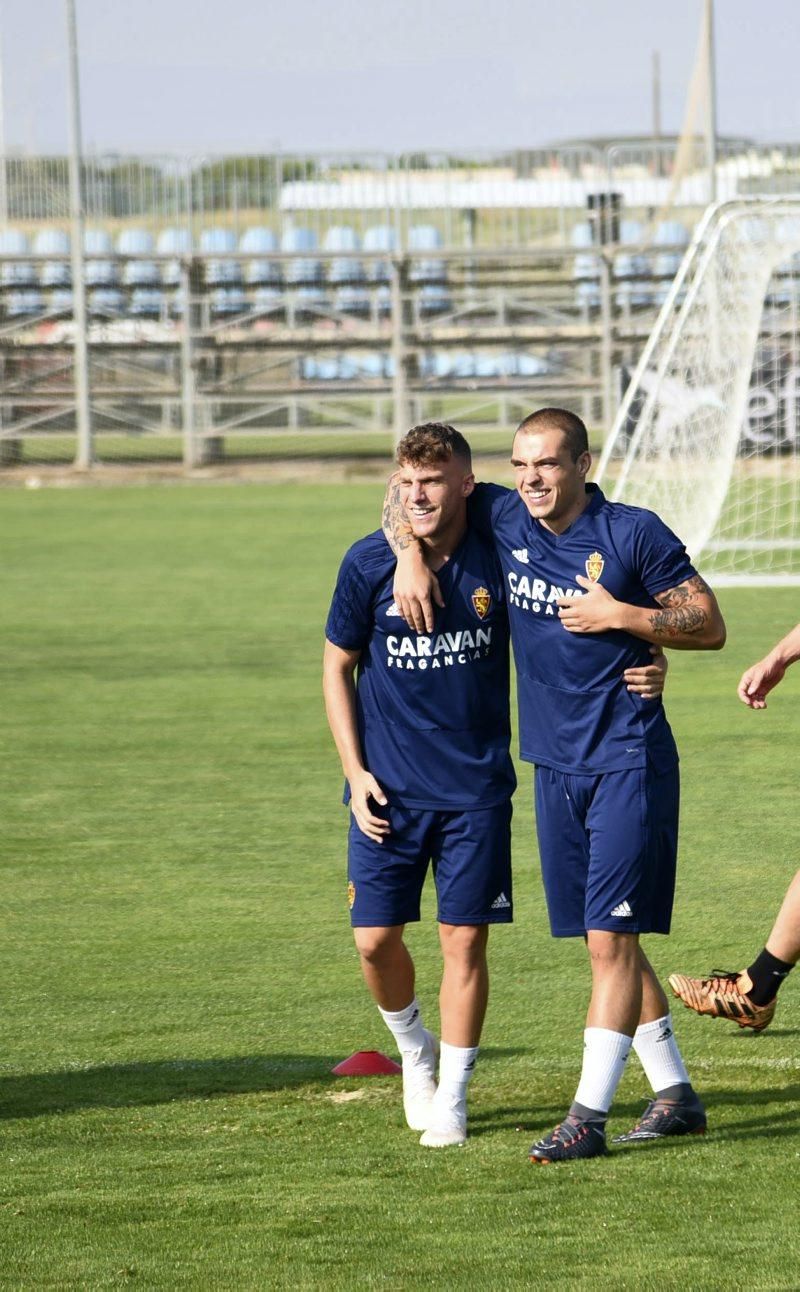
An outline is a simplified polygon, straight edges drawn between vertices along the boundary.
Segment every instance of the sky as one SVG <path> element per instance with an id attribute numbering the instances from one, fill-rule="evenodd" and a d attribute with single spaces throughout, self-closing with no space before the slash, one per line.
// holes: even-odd
<path id="1" fill-rule="evenodd" d="M 83 138 L 86 150 L 132 153 L 452 150 L 526 148 L 577 137 L 649 133 L 652 127 L 652 55 L 658 50 L 661 66 L 663 132 L 679 130 L 701 21 L 701 0 L 371 0 L 77 0 Z M 718 132 L 762 141 L 800 141 L 800 96 L 797 91 L 800 5 L 797 0 L 715 0 Z M 8 150 L 62 154 L 68 147 L 65 0 L 0 0 L 3 126 Z"/>

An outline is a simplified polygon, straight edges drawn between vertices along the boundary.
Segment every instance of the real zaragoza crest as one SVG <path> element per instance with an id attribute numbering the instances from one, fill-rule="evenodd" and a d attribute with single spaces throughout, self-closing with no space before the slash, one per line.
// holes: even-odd
<path id="1" fill-rule="evenodd" d="M 482 621 L 489 612 L 491 605 L 491 596 L 488 590 L 484 587 L 480 585 L 472 594 L 471 599 L 475 611 Z"/>
<path id="2" fill-rule="evenodd" d="M 598 582 L 603 571 L 604 567 L 604 558 L 599 552 L 595 551 L 585 560 L 585 566 L 587 577 L 593 582 Z"/>
<path id="3" fill-rule="evenodd" d="M 349 880 L 347 887 L 347 895 L 349 908 L 352 909 L 354 904 L 356 892 L 355 886 L 353 882 Z"/>

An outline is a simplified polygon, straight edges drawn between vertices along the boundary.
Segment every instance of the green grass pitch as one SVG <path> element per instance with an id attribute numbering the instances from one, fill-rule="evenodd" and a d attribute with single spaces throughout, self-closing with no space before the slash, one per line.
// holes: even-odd
<path id="1" fill-rule="evenodd" d="M 675 1009 L 678 1036 L 710 1112 L 707 1138 L 632 1147 L 575 1167 L 530 1167 L 526 1148 L 563 1113 L 576 1086 L 588 977 L 583 946 L 549 939 L 535 860 L 528 770 L 523 768 L 515 815 L 516 925 L 492 932 L 492 1000 L 471 1100 L 471 1137 L 465 1149 L 426 1153 L 402 1123 L 397 1079 L 335 1080 L 330 1066 L 357 1048 L 392 1048 L 360 981 L 346 915 L 341 777 L 324 720 L 318 677 L 324 618 L 338 560 L 348 543 L 378 522 L 379 485 L 293 485 L 4 490 L 0 499 L 4 640 L 0 705 L 3 935 L 0 951 L 0 1286 L 18 1288 L 478 1288 L 785 1289 L 798 1287 L 797 1183 L 800 1148 L 800 973 L 784 988 L 774 1026 L 761 1037 Z M 673 655 L 668 706 L 682 751 L 684 802 L 679 887 L 673 938 L 648 941 L 658 972 L 740 966 L 761 944 L 800 854 L 796 815 L 800 673 L 787 679 L 765 713 L 749 714 L 734 696 L 739 673 L 799 618 L 797 591 L 724 591 L 730 643 L 721 655 Z M 410 936 L 426 1016 L 434 1020 L 439 966 L 431 900 Z M 612 1114 L 612 1134 L 628 1126 L 642 1107 L 647 1087 L 633 1057 Z"/>

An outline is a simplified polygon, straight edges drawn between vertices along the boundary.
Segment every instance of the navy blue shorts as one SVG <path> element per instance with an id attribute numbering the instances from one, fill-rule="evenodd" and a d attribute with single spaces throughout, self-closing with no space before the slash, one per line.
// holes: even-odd
<path id="1" fill-rule="evenodd" d="M 420 920 L 420 899 L 429 864 L 432 862 L 438 902 L 437 920 L 452 925 L 477 925 L 512 922 L 511 839 L 511 804 L 509 800 L 491 808 L 466 811 L 426 810 L 393 806 L 372 810 L 388 817 L 392 832 L 378 845 L 360 831 L 351 812 L 348 846 L 348 896 L 353 927 L 386 927 Z"/>
<path id="2" fill-rule="evenodd" d="M 572 775 L 544 767 L 535 768 L 535 794 L 537 835 L 551 930 L 555 937 L 581 936 L 591 929 L 636 933 L 669 933 L 676 873 L 679 803 L 679 772 L 678 765 L 659 775 L 651 767 L 586 775 Z"/>

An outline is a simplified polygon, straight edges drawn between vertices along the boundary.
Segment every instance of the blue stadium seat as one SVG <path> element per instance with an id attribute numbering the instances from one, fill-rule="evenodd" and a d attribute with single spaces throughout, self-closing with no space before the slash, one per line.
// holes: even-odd
<path id="1" fill-rule="evenodd" d="M 156 249 L 159 254 L 178 257 L 187 255 L 192 251 L 191 237 L 188 229 L 181 227 L 172 227 L 162 230 L 157 239 Z M 163 285 L 169 287 L 177 287 L 180 283 L 180 262 L 178 258 L 163 263 L 161 278 Z"/>
<path id="2" fill-rule="evenodd" d="M 652 264 L 652 272 L 660 281 L 656 285 L 655 298 L 657 303 L 662 304 L 668 293 L 673 279 L 681 264 L 684 252 L 689 243 L 689 234 L 685 226 L 680 221 L 668 220 L 660 223 L 656 228 L 653 241 L 656 247 L 671 248 L 660 252 L 654 258 Z"/>
<path id="3" fill-rule="evenodd" d="M 340 375 L 340 362 L 338 356 L 321 358 L 316 361 L 316 372 L 315 376 L 316 380 L 325 381 L 334 381 L 339 379 Z"/>
<path id="4" fill-rule="evenodd" d="M 242 273 L 241 264 L 234 260 L 217 260 L 210 258 L 205 261 L 205 282 L 208 287 L 239 286 L 242 281 Z M 200 237 L 200 250 L 206 257 L 213 257 L 213 253 L 231 253 L 237 250 L 236 237 L 232 230 L 221 228 L 210 228 L 202 231 Z"/>
<path id="5" fill-rule="evenodd" d="M 6 294 L 3 301 L 5 313 L 8 318 L 15 319 L 31 317 L 45 313 L 45 297 L 39 290 L 13 290 Z"/>
<path id="6" fill-rule="evenodd" d="M 273 287 L 261 286 L 254 291 L 252 297 L 253 310 L 265 313 L 275 314 L 283 310 L 285 305 L 284 297 L 280 291 Z"/>
<path id="7" fill-rule="evenodd" d="M 372 300 L 373 308 L 377 317 L 382 318 L 390 316 L 392 308 L 392 301 L 391 288 L 382 284 L 376 288 L 373 293 Z"/>
<path id="8" fill-rule="evenodd" d="M 521 377 L 532 377 L 550 375 L 555 371 L 556 366 L 546 358 L 528 353 L 516 353 L 515 358 L 515 372 L 508 374 Z"/>
<path id="9" fill-rule="evenodd" d="M 285 283 L 291 287 L 306 286 L 310 287 L 322 284 L 324 278 L 321 261 L 306 256 L 287 261 L 285 271 Z M 309 252 L 317 249 L 317 237 L 311 230 L 304 228 L 292 228 L 284 231 L 281 238 L 281 250 L 288 252 Z"/>
<path id="10" fill-rule="evenodd" d="M 243 290 L 236 287 L 215 288 L 210 294 L 209 305 L 211 318 L 232 317 L 249 313 L 250 305 L 248 299 Z"/>
<path id="11" fill-rule="evenodd" d="M 367 228 L 364 234 L 362 245 L 364 251 L 394 253 L 397 246 L 397 240 L 395 231 L 391 226 L 380 225 Z M 381 260 L 373 260 L 368 263 L 367 268 L 368 277 L 372 282 L 389 284 L 391 280 L 391 274 L 389 262 Z"/>
<path id="12" fill-rule="evenodd" d="M 421 317 L 427 317 L 432 315 L 446 313 L 452 309 L 452 297 L 446 287 L 427 284 L 421 287 L 418 297 L 418 309 Z"/>
<path id="13" fill-rule="evenodd" d="M 71 264 L 69 259 L 71 247 L 70 235 L 66 231 L 58 229 L 45 229 L 36 234 L 33 243 L 33 251 L 38 255 L 51 255 L 65 258 L 42 262 L 39 269 L 39 284 L 45 288 L 68 288 L 71 284 Z"/>
<path id="14" fill-rule="evenodd" d="M 359 353 L 357 357 L 361 375 L 367 379 L 381 379 L 385 377 L 386 363 L 386 355 L 381 352 L 364 351 Z"/>
<path id="15" fill-rule="evenodd" d="M 572 280 L 579 284 L 590 284 L 599 279 L 600 271 L 597 257 L 587 251 L 583 254 L 578 254 L 572 258 Z M 576 249 L 591 248 L 594 244 L 593 229 L 587 220 L 574 225 L 570 235 L 570 246 Z M 581 292 L 580 288 L 575 292 L 580 304 L 599 305 L 599 288 L 592 292 Z"/>
<path id="16" fill-rule="evenodd" d="M 31 263 L 22 261 L 5 261 L 0 268 L 0 281 L 4 286 L 35 287 L 37 283 L 36 267 Z M 6 229 L 0 231 L 0 257 L 8 255 L 19 256 L 29 254 L 31 249 L 27 236 L 18 230 Z"/>
<path id="17" fill-rule="evenodd" d="M 330 261 L 328 269 L 328 282 L 333 285 L 344 285 L 363 282 L 365 277 L 363 263 L 350 255 Z M 326 233 L 323 243 L 323 250 L 334 252 L 353 253 L 359 251 L 359 240 L 355 230 L 348 226 L 332 226 Z"/>
<path id="18" fill-rule="evenodd" d="M 137 287 L 132 291 L 129 306 L 129 314 L 133 317 L 159 319 L 165 313 L 166 305 L 166 295 L 161 289 L 146 287 Z"/>
<path id="19" fill-rule="evenodd" d="M 311 321 L 319 317 L 319 312 L 325 310 L 328 305 L 327 297 L 321 288 L 313 286 L 304 286 L 296 289 L 294 293 L 294 318 L 296 322 L 304 322 Z"/>
<path id="20" fill-rule="evenodd" d="M 414 259 L 411 264 L 409 279 L 415 283 L 438 286 L 448 282 L 445 261 L 434 259 Z M 409 251 L 433 251 L 443 246 L 442 234 L 434 225 L 419 225 L 409 228 L 408 243 Z"/>
<path id="21" fill-rule="evenodd" d="M 244 272 L 244 280 L 247 285 L 257 287 L 280 287 L 282 279 L 281 265 L 279 261 L 264 259 L 253 259 L 245 263 Z M 245 231 L 240 239 L 239 246 L 240 251 L 262 256 L 278 250 L 278 239 L 271 229 L 263 227 L 253 227 Z"/>
<path id="22" fill-rule="evenodd" d="M 97 318 L 106 318 L 119 316 L 125 313 L 126 302 L 124 294 L 115 288 L 100 287 L 90 291 L 88 295 L 88 311 L 91 316 Z"/>
<path id="23" fill-rule="evenodd" d="M 368 317 L 371 306 L 371 299 L 368 291 L 355 287 L 342 287 L 335 293 L 333 305 L 335 311 L 358 317 Z"/>
<path id="24" fill-rule="evenodd" d="M 622 252 L 617 254 L 614 260 L 613 272 L 615 280 L 626 279 L 639 279 L 648 277 L 649 273 L 648 259 L 645 255 Z M 615 289 L 615 302 L 620 307 L 647 307 L 653 304 L 654 296 L 647 284 L 640 282 L 623 283 L 623 285 Z M 644 238 L 644 229 L 639 221 L 626 219 L 621 221 L 619 233 L 619 244 L 623 246 L 640 244 Z"/>
<path id="25" fill-rule="evenodd" d="M 73 294 L 71 289 L 60 288 L 62 289 L 56 289 L 48 293 L 47 302 L 47 308 L 49 313 L 61 316 L 71 316 L 73 312 Z"/>
<path id="26" fill-rule="evenodd" d="M 123 230 L 117 240 L 117 252 L 128 257 L 138 257 L 123 262 L 122 281 L 125 286 L 134 287 L 152 287 L 160 282 L 159 266 L 151 259 L 146 259 L 154 252 L 154 239 L 148 231 L 137 229 Z"/>
<path id="27" fill-rule="evenodd" d="M 95 229 L 86 229 L 84 236 L 84 280 L 87 288 L 115 288 L 119 281 L 119 266 L 113 257 L 114 249 L 110 235 L 105 230 Z"/>

